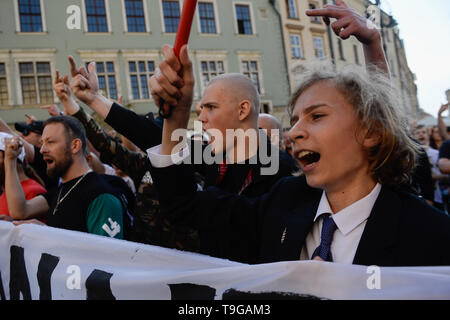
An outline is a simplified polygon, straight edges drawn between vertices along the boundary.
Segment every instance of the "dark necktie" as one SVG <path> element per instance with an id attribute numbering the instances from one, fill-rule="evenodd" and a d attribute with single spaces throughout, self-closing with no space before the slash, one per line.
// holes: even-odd
<path id="1" fill-rule="evenodd" d="M 331 217 L 327 215 L 323 215 L 323 222 L 321 234 L 321 242 L 319 246 L 315 250 L 312 256 L 313 260 L 317 255 L 323 260 L 332 262 L 333 260 L 331 252 L 331 244 L 333 237 L 333 235 L 337 227 L 334 221 Z"/>

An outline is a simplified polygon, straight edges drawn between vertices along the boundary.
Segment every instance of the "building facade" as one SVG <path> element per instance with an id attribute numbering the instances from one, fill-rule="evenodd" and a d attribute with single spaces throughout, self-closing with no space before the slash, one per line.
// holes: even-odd
<path id="1" fill-rule="evenodd" d="M 96 61 L 100 88 L 107 98 L 116 99 L 122 95 L 124 104 L 139 113 L 156 112 L 157 108 L 151 99 L 148 80 L 162 59 L 161 48 L 164 44 L 173 45 L 183 4 L 183 0 L 2 0 L 0 6 L 0 117 L 9 123 L 25 120 L 25 114 L 32 114 L 39 119 L 46 119 L 49 115 L 38 107 L 59 102 L 52 89 L 56 68 L 63 74 L 69 73 L 68 55 L 72 55 L 79 64 L 85 64 Z M 189 45 L 196 80 L 194 101 L 200 100 L 206 82 L 215 75 L 233 72 L 243 73 L 251 78 L 261 94 L 261 111 L 271 112 L 275 106 L 284 106 L 290 94 L 280 26 L 278 15 L 269 1 L 253 0 L 200 0 L 194 18 Z"/>
<path id="2" fill-rule="evenodd" d="M 327 60 L 333 63 L 338 70 L 348 64 L 365 65 L 363 47 L 355 37 L 343 40 L 336 36 L 331 28 L 326 26 L 321 18 L 311 17 L 306 16 L 304 12 L 308 9 L 321 7 L 326 4 L 331 4 L 333 0 L 278 0 L 277 5 L 282 21 L 283 34 L 285 45 L 285 52 L 289 73 L 289 86 L 292 93 L 296 86 L 295 76 L 316 60 Z M 399 36 L 397 24 L 392 17 L 380 10 L 380 22 L 382 39 L 384 48 L 391 72 L 391 78 L 401 100 L 401 108 L 411 122 L 418 120 L 421 116 L 417 97 L 417 88 L 415 82 L 415 76 L 409 68 L 406 57 L 403 43 Z M 346 0 L 347 5 L 354 9 L 363 16 L 370 17 L 371 13 L 369 9 L 377 4 L 368 0 Z M 281 109 L 278 116 L 283 117 Z M 285 126 L 288 122 L 282 121 Z"/>
<path id="3" fill-rule="evenodd" d="M 151 98 L 147 80 L 154 72 L 162 58 L 161 50 L 162 44 L 173 44 L 184 0 L 2 0 L 0 4 L 0 117 L 9 123 L 24 121 L 25 114 L 31 114 L 40 119 L 46 119 L 49 115 L 38 107 L 58 102 L 52 88 L 55 70 L 59 69 L 61 74 L 69 73 L 68 56 L 72 55 L 80 65 L 96 60 L 100 87 L 105 96 L 115 99 L 122 95 L 124 104 L 139 113 L 156 112 L 157 108 Z M 284 127 L 289 127 L 289 118 L 285 106 L 296 85 L 295 75 L 310 63 L 317 60 L 328 60 L 333 62 L 338 69 L 348 64 L 365 65 L 362 45 L 353 37 L 344 41 L 339 39 L 320 18 L 306 16 L 304 12 L 308 9 L 321 7 L 333 0 L 199 0 L 193 23 L 189 45 L 196 81 L 194 100 L 200 101 L 206 81 L 219 74 L 233 72 L 243 73 L 251 78 L 261 93 L 261 111 L 275 114 L 282 122 Z M 392 17 L 382 11 L 381 20 L 383 45 L 389 62 L 393 80 L 402 102 L 401 106 L 412 122 L 420 117 L 415 77 L 408 66 L 403 43 L 398 34 L 398 27 Z M 367 8 L 375 4 L 368 0 L 346 0 L 347 4 L 363 15 L 367 15 Z M 191 120 L 197 118 L 193 112 Z"/>
<path id="4" fill-rule="evenodd" d="M 298 71 L 298 68 L 312 61 L 319 59 L 327 59 L 331 56 L 331 52 L 328 39 L 328 28 L 321 18 L 315 17 L 309 17 L 305 15 L 305 10 L 310 9 L 319 8 L 323 5 L 322 0 L 277 0 L 275 1 L 270 1 L 274 8 L 278 13 L 282 27 L 285 59 L 287 65 L 288 73 L 289 88 L 291 93 L 295 90 L 296 85 L 295 76 Z M 290 123 L 286 108 L 274 108 L 273 112 L 281 121 L 284 128 L 288 127 Z"/>

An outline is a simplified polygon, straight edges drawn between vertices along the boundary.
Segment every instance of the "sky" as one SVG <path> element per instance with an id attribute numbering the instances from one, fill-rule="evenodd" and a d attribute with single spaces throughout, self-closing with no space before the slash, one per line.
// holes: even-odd
<path id="1" fill-rule="evenodd" d="M 404 41 L 408 63 L 411 70 L 416 75 L 417 79 L 419 105 L 425 111 L 435 117 L 442 104 L 447 103 L 445 91 L 450 89 L 450 0 L 381 0 L 383 10 L 393 15 L 399 25 L 400 36 Z"/>

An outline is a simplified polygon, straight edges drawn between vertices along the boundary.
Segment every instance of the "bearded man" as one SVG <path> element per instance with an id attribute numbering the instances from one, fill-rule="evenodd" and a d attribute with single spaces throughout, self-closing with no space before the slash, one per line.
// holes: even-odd
<path id="1" fill-rule="evenodd" d="M 20 220 L 33 219 L 26 222 L 43 224 L 34 219 L 45 215 L 48 226 L 90 233 L 123 239 L 123 217 L 124 209 L 122 204 L 109 184 L 99 175 L 91 170 L 85 157 L 86 149 L 86 137 L 84 129 L 79 121 L 71 117 L 60 116 L 50 118 L 45 122 L 40 152 L 47 165 L 47 174 L 51 177 L 61 177 L 62 184 L 44 194 L 30 200 L 26 200 L 16 172 L 16 159 L 21 151 L 22 144 L 19 138 L 15 137 L 6 141 L 5 162 L 5 191 L 12 219 Z"/>

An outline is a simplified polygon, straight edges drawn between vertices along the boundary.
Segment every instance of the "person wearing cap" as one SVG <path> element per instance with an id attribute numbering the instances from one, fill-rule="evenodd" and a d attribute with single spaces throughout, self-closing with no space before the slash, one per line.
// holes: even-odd
<path id="1" fill-rule="evenodd" d="M 20 181 L 26 199 L 28 200 L 47 192 L 43 186 L 43 182 L 36 174 L 32 168 L 25 164 L 25 153 L 23 149 L 17 158 L 17 175 Z M 5 151 L 5 138 L 10 140 L 14 136 L 0 131 L 0 188 L 4 191 L 5 187 L 5 169 L 4 165 Z M 7 202 L 6 193 L 3 192 L 0 197 L 0 219 L 12 220 L 8 207 Z"/>
<path id="2" fill-rule="evenodd" d="M 43 122 L 41 121 L 32 121 L 31 123 L 27 124 L 28 123 L 23 123 L 21 122 L 15 123 L 15 129 L 21 133 L 21 137 L 26 141 L 35 146 L 40 148 L 42 144 L 41 139 L 42 134 L 43 130 Z"/>

